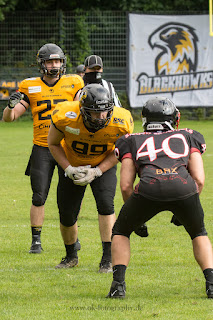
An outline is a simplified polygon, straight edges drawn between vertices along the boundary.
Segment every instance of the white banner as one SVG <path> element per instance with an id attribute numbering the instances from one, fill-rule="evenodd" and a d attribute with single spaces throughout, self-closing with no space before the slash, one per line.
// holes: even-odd
<path id="1" fill-rule="evenodd" d="M 149 99 L 154 96 L 162 96 L 170 98 L 177 106 L 213 106 L 213 37 L 209 36 L 209 15 L 197 15 L 165 16 L 134 14 L 129 14 L 129 83 L 128 94 L 131 107 L 140 107 Z"/>

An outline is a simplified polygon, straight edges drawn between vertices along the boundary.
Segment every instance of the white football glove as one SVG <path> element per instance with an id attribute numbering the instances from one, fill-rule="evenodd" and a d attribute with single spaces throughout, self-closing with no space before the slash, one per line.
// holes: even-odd
<path id="1" fill-rule="evenodd" d="M 90 165 L 86 166 L 84 166 L 74 167 L 70 165 L 64 170 L 65 172 L 65 177 L 67 176 L 71 179 L 73 180 L 77 179 L 81 179 L 81 178 L 85 177 L 86 171 L 86 169 L 91 167 Z"/>
<path id="2" fill-rule="evenodd" d="M 17 104 L 24 98 L 24 95 L 19 92 L 13 92 L 15 93 L 11 94 L 10 99 L 9 97 L 8 108 L 12 110 L 16 105 Z"/>
<path id="3" fill-rule="evenodd" d="M 90 183 L 96 178 L 102 176 L 103 173 L 102 172 L 100 168 L 98 167 L 94 167 L 96 168 L 88 168 L 84 170 L 85 174 L 85 176 L 79 179 L 74 179 L 73 183 L 74 182 L 77 185 L 84 186 Z"/>

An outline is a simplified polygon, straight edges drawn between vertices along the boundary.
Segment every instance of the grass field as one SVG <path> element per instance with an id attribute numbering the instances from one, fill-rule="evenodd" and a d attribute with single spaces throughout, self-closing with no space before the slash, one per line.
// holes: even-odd
<path id="1" fill-rule="evenodd" d="M 28 251 L 31 243 L 31 235 L 29 215 L 29 210 L 31 203 L 31 192 L 29 179 L 24 173 L 32 147 L 32 122 L 24 122 L 6 123 L 0 122 L 0 204 L 1 216 L 0 239 L 0 275 L 1 279 L 0 294 L 0 320 L 37 319 L 41 320 L 58 319 L 98 319 L 102 320 L 109 319 L 154 319 L 209 320 L 213 319 L 213 301 L 206 298 L 204 276 L 193 258 L 191 242 L 183 227 L 175 227 L 170 221 L 172 214 L 164 211 L 148 222 L 149 237 L 144 239 L 137 237 L 134 233 L 131 237 L 131 261 L 126 274 L 127 292 L 126 300 L 121 300 L 104 299 L 109 290 L 112 278 L 112 274 L 98 274 L 98 267 L 101 257 L 101 244 L 99 236 L 97 217 L 94 200 L 88 186 L 79 219 L 79 237 L 82 247 L 79 253 L 79 266 L 72 269 L 58 270 L 54 268 L 65 254 L 64 248 L 59 229 L 59 221 L 56 202 L 56 195 L 57 173 L 55 172 L 49 196 L 46 205 L 46 214 L 42 234 L 43 253 L 39 255 L 30 255 Z M 213 243 L 213 221 L 212 217 L 213 197 L 213 122 L 186 122 L 182 121 L 181 128 L 188 127 L 202 132 L 207 142 L 207 151 L 203 156 L 206 174 L 206 183 L 201 198 L 205 213 L 205 220 L 210 239 Z M 115 200 L 115 208 L 117 215 L 122 204 L 122 199 L 118 184 Z M 141 131 L 141 121 L 136 121 L 135 126 L 135 132 Z"/>

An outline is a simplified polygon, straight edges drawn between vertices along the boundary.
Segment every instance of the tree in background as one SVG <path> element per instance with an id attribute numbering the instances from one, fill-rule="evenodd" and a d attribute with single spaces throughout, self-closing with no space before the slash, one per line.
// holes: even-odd
<path id="1" fill-rule="evenodd" d="M 157 12 L 174 11 L 178 12 L 197 11 L 208 11 L 208 2 L 205 0 L 173 0 L 175 1 L 167 0 L 116 0 L 112 1 L 104 0 L 81 0 L 80 2 L 76 0 L 69 1 L 65 0 L 45 0 L 47 1 L 39 0 L 0 0 L 0 21 L 4 19 L 4 14 L 8 12 L 17 11 L 29 11 L 36 10 L 34 11 L 47 10 L 55 10 L 74 11 L 79 9 L 87 11 L 88 10 L 94 10 L 98 9 L 104 11 L 108 10 L 123 11 L 132 11 L 153 12 Z"/>
<path id="2" fill-rule="evenodd" d="M 5 15 L 6 13 L 14 11 L 17 5 L 18 0 L 0 0 L 0 21 L 3 21 L 5 17 Z"/>

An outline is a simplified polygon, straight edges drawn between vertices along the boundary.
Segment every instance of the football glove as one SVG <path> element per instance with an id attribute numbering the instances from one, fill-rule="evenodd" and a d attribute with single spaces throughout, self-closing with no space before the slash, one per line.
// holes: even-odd
<path id="1" fill-rule="evenodd" d="M 85 174 L 85 176 L 79 179 L 75 179 L 73 182 L 77 185 L 84 186 L 92 182 L 95 178 L 99 177 L 103 174 L 100 168 L 98 167 L 94 167 L 96 168 L 88 168 L 84 170 Z"/>
<path id="2" fill-rule="evenodd" d="M 91 167 L 90 165 L 88 166 L 84 166 L 74 167 L 70 165 L 64 170 L 65 172 L 65 176 L 67 176 L 71 179 L 73 180 L 78 179 L 80 179 L 86 176 L 85 175 L 86 168 Z"/>
<path id="3" fill-rule="evenodd" d="M 11 111 L 24 97 L 24 95 L 22 93 L 18 92 L 13 92 L 15 93 L 11 94 L 10 99 L 9 97 L 8 107 Z"/>

